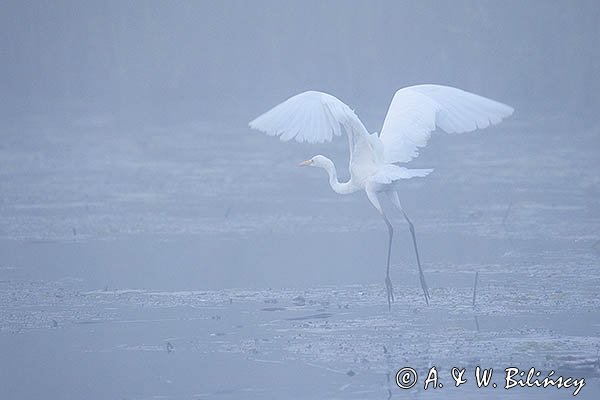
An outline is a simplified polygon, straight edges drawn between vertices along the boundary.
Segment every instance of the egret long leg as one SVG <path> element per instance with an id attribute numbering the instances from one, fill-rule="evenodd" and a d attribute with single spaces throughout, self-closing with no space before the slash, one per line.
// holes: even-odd
<path id="1" fill-rule="evenodd" d="M 411 234 L 415 252 L 416 256 L 419 273 L 420 282 L 421 284 L 426 302 L 427 305 L 429 305 L 430 296 L 428 287 L 425 279 L 420 261 L 414 226 L 401 206 L 398 196 L 397 192 L 394 192 L 392 196 L 392 201 L 395 206 L 401 211 L 404 217 L 409 225 L 409 229 Z"/>
<path id="2" fill-rule="evenodd" d="M 388 307 L 391 311 L 391 304 L 394 300 L 393 287 L 390 277 L 391 253 L 393 234 L 393 227 L 387 217 L 382 212 L 382 216 L 387 226 L 388 230 L 389 239 L 388 244 L 387 263 L 386 272 L 386 277 L 385 281 L 387 293 Z"/>
<path id="3" fill-rule="evenodd" d="M 387 294 L 388 307 L 391 311 L 391 304 L 394 300 L 393 289 L 392 283 L 390 277 L 391 253 L 391 249 L 393 236 L 393 229 L 392 225 L 384 213 L 375 190 L 374 191 L 371 185 L 367 185 L 366 189 L 366 193 L 368 198 L 373 205 L 379 212 L 387 226 L 389 238 L 388 245 L 387 263 L 386 270 L 386 277 L 385 282 Z"/>
<path id="4" fill-rule="evenodd" d="M 419 271 L 420 282 L 422 287 L 427 305 L 429 305 L 430 294 L 425 279 L 420 261 L 414 226 L 404 211 L 402 211 L 404 217 L 409 225 L 409 229 L 411 233 L 415 252 Z"/>

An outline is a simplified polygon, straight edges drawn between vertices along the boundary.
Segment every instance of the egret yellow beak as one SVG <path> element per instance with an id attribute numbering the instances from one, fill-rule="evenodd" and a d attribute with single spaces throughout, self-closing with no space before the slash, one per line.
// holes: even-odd
<path id="1" fill-rule="evenodd" d="M 299 164 L 298 166 L 307 166 L 311 165 L 313 161 L 311 160 L 313 159 L 309 159 L 309 160 L 304 161 Z"/>

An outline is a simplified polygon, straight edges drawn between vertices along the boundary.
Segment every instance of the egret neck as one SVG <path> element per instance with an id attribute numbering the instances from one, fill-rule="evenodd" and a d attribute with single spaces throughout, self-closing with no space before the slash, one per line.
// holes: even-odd
<path id="1" fill-rule="evenodd" d="M 352 183 L 352 178 L 347 182 L 342 183 L 338 181 L 336 168 L 334 164 L 330 159 L 324 157 L 322 168 L 325 169 L 328 174 L 329 178 L 329 183 L 331 187 L 336 193 L 341 194 L 348 194 L 357 190 Z"/>

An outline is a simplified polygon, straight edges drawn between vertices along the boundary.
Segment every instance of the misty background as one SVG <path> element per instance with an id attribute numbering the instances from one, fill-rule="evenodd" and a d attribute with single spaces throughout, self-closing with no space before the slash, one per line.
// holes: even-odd
<path id="1" fill-rule="evenodd" d="M 434 392 L 401 391 L 392 380 L 399 367 L 437 365 L 445 378 L 451 366 L 504 368 L 513 365 L 587 378 L 579 399 L 596 399 L 600 389 L 600 126 L 596 117 L 600 104 L 600 5 L 591 1 L 3 1 L 0 14 L 0 398 L 30 399 L 45 397 L 99 399 L 300 398 L 480 398 L 482 392 L 471 386 Z M 410 235 L 400 215 L 391 213 L 395 227 L 392 275 L 397 301 L 388 312 L 383 281 L 387 230 L 362 192 L 343 197 L 333 193 L 322 170 L 298 168 L 297 163 L 319 153 L 334 158 L 342 181 L 348 177 L 346 137 L 321 145 L 286 143 L 247 128 L 247 122 L 291 96 L 310 89 L 332 93 L 354 109 L 370 132 L 379 131 L 394 91 L 418 83 L 438 83 L 457 87 L 512 105 L 516 113 L 497 126 L 459 136 L 436 132 L 409 167 L 435 169 L 428 178 L 404 181 L 399 196 L 416 229 L 422 263 L 432 295 L 432 306 L 424 306 Z M 551 389 L 487 392 L 517 398 L 562 399 L 572 392 Z"/>
<path id="2" fill-rule="evenodd" d="M 311 88 L 333 93 L 360 111 L 373 113 L 379 125 L 395 89 L 418 83 L 444 83 L 507 101 L 520 112 L 569 114 L 575 118 L 592 117 L 598 107 L 600 30 L 598 2 L 593 1 L 422 1 L 418 2 L 322 1 L 281 2 L 277 1 L 142 1 L 102 1 L 4 2 L 1 15 L 2 83 L 2 110 L 9 116 L 48 111 L 76 110 L 109 113 L 117 118 L 134 119 L 164 117 L 183 112 L 189 117 L 240 124 L 282 99 Z"/>

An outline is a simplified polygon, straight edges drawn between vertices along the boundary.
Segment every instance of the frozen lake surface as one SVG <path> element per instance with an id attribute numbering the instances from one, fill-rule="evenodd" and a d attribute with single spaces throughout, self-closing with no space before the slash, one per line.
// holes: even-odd
<path id="1" fill-rule="evenodd" d="M 430 178 L 407 181 L 400 199 L 414 223 L 433 302 L 428 308 L 423 302 L 408 230 L 398 217 L 393 257 L 396 303 L 388 313 L 383 285 L 386 229 L 362 193 L 341 198 L 330 190 L 322 171 L 296 168 L 298 162 L 320 152 L 334 157 L 343 171 L 347 146 L 343 137 L 332 146 L 289 145 L 247 130 L 242 124 L 218 125 L 196 121 L 127 123 L 105 115 L 50 117 L 39 115 L 25 120 L 3 121 L 0 164 L 0 397 L 10 399 L 69 398 L 104 399 L 256 399 L 289 398 L 300 399 L 477 398 L 481 397 L 559 399 L 571 398 L 573 389 L 476 389 L 471 375 L 476 366 L 495 369 L 494 379 L 501 387 L 501 370 L 511 366 L 538 370 L 587 379 L 577 398 L 596 399 L 600 393 L 600 129 L 558 118 L 518 117 L 486 131 L 458 136 L 435 135 L 414 166 L 436 168 Z M 445 388 L 401 390 L 394 383 L 395 372 L 405 366 L 415 367 L 421 376 L 435 364 Z M 454 366 L 467 368 L 469 383 L 454 389 L 448 372 Z M 473 307 L 473 281 L 478 272 L 477 300 Z M 366 126 L 377 126 L 367 116 Z"/>

